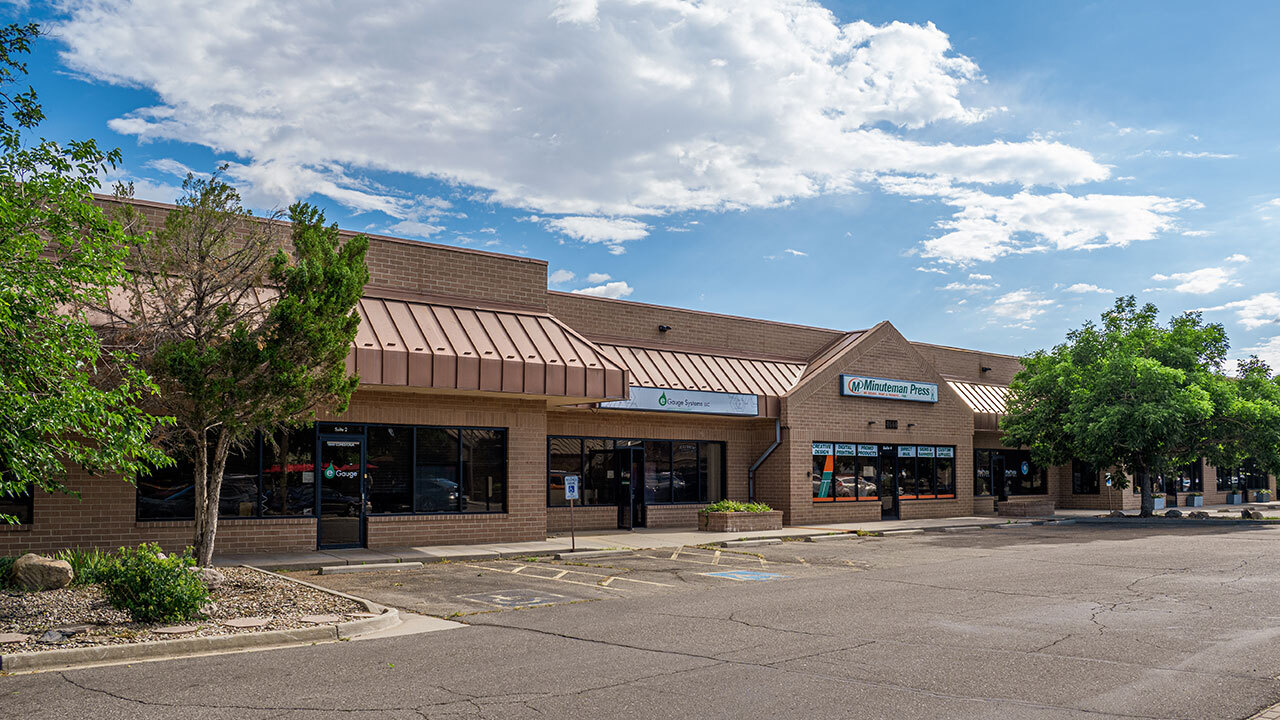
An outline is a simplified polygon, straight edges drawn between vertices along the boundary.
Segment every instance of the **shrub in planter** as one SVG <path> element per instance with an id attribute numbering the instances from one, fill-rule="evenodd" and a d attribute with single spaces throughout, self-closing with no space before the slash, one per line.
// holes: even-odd
<path id="1" fill-rule="evenodd" d="M 714 512 L 739 512 L 760 513 L 771 512 L 774 510 L 765 503 L 755 502 L 748 503 L 744 502 L 724 499 L 711 504 L 699 511 L 700 514 L 706 514 Z"/>
<path id="2" fill-rule="evenodd" d="M 712 504 L 699 511 L 699 530 L 707 531 L 728 532 L 767 530 L 776 530 L 782 527 L 782 512 L 774 510 L 764 503 L 746 503 L 738 501 L 723 500 Z"/>
<path id="3" fill-rule="evenodd" d="M 1254 502 L 1270 502 L 1272 498 L 1270 490 L 1263 490 L 1255 492 Z"/>
<path id="4" fill-rule="evenodd" d="M 135 549 L 121 548 L 118 556 L 99 571 L 97 578 L 109 602 L 118 609 L 128 612 L 135 622 L 178 622 L 199 617 L 199 608 L 207 602 L 209 591 L 198 575 L 189 570 L 196 565 L 189 549 L 183 553 L 166 556 L 157 544 L 142 544 Z"/>
<path id="5" fill-rule="evenodd" d="M 1165 495 L 1158 493 L 1153 495 L 1153 500 L 1154 502 L 1153 509 L 1157 510 L 1165 508 Z"/>

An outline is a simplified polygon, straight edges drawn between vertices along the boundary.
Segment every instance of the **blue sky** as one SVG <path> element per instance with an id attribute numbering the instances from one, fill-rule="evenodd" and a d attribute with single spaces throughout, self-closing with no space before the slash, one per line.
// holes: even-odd
<path id="1" fill-rule="evenodd" d="M 1280 140 L 1273 130 L 1280 111 L 1275 3 L 847 2 L 529 0 L 498 14 L 475 3 L 387 2 L 354 17 L 343 4 L 137 2 L 8 5 L 10 16 L 38 20 L 49 31 L 29 64 L 49 117 L 42 133 L 52 138 L 94 138 L 125 153 L 117 178 L 134 180 L 140 197 L 171 202 L 185 169 L 206 173 L 223 161 L 251 207 L 266 211 L 300 197 L 320 205 L 344 227 L 548 259 L 558 289 L 843 329 L 863 328 L 887 318 L 912 339 L 1016 354 L 1052 344 L 1124 293 L 1157 303 L 1165 315 L 1197 308 L 1227 326 L 1237 355 L 1258 353 L 1280 367 L 1280 299 L 1272 271 L 1280 260 Z"/>

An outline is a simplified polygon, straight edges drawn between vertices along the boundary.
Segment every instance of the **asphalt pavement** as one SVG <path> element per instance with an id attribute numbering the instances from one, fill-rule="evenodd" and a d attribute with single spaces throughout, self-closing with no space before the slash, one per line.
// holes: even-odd
<path id="1" fill-rule="evenodd" d="M 1280 528 L 1273 526 L 1194 527 L 1170 521 L 1166 527 L 1044 526 L 774 545 L 733 552 L 673 547 L 573 563 L 531 558 L 429 565 L 420 570 L 306 578 L 408 610 L 451 617 L 469 626 L 454 630 L 279 650 L 0 678 L 0 717 L 43 718 L 555 718 L 1245 718 L 1280 699 Z"/>

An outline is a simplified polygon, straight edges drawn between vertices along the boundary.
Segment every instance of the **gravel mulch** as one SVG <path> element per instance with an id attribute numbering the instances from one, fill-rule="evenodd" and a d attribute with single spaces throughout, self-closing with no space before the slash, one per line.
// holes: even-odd
<path id="1" fill-rule="evenodd" d="M 225 635 L 313 627 L 317 624 L 304 621 L 305 616 L 337 615 L 340 622 L 355 619 L 366 608 L 357 602 L 244 568 L 218 568 L 226 575 L 226 582 L 209 594 L 211 603 L 203 619 L 173 624 L 197 626 L 194 631 L 180 634 L 159 634 L 154 630 L 171 625 L 134 623 L 127 614 L 111 607 L 97 586 L 91 585 L 41 592 L 0 591 L 0 634 L 19 633 L 32 636 L 27 641 L 0 643 L 0 654 L 111 644 L 133 643 L 200 636 Z M 58 643 L 39 642 L 39 638 L 48 630 L 78 625 L 90 625 L 86 629 Z M 261 627 L 235 628 L 221 623 L 235 618 L 264 618 L 269 621 Z"/>

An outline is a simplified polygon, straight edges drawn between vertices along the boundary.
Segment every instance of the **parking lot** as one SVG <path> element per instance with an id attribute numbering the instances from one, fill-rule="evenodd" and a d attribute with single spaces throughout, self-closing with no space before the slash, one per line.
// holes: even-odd
<path id="1" fill-rule="evenodd" d="M 453 617 L 469 626 L 442 632 L 256 653 L 8 678 L 0 716 L 163 718 L 542 717 L 777 718 L 1246 718 L 1280 700 L 1280 527 L 1200 524 L 1163 521 L 1149 524 L 1047 526 L 772 545 L 739 552 L 692 547 L 642 551 L 572 562 L 533 558 L 429 565 L 420 570 L 304 577 L 410 611 Z"/>

